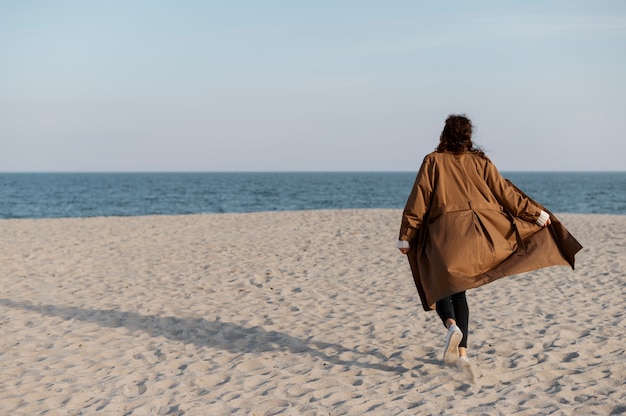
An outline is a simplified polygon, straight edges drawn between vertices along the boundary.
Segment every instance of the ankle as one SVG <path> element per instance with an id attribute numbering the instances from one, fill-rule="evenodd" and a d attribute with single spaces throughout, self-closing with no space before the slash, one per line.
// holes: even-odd
<path id="1" fill-rule="evenodd" d="M 456 326 L 456 321 L 454 319 L 450 318 L 446 320 L 445 325 L 447 329 L 454 325 Z"/>

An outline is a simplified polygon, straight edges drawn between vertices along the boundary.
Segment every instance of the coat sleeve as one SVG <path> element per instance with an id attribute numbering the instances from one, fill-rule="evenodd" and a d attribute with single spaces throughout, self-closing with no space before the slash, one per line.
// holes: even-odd
<path id="1" fill-rule="evenodd" d="M 487 160 L 485 171 L 485 179 L 487 183 L 500 205 L 517 217 L 530 222 L 536 222 L 543 211 L 540 207 L 535 204 L 528 198 L 508 183 L 501 175 L 495 166 L 491 161 Z"/>
<path id="2" fill-rule="evenodd" d="M 399 236 L 399 241 L 411 241 L 417 237 L 417 231 L 420 227 L 426 214 L 428 211 L 433 190 L 433 182 L 436 178 L 434 172 L 434 164 L 431 158 L 427 156 L 424 160 L 418 172 L 411 192 L 407 200 L 403 213 Z"/>

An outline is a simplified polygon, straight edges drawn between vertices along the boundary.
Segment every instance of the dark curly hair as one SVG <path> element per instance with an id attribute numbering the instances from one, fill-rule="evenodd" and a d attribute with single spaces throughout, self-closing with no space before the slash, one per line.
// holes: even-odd
<path id="1" fill-rule="evenodd" d="M 438 152 L 463 153 L 467 152 L 476 153 L 484 156 L 484 152 L 473 144 L 471 139 L 473 131 L 473 127 L 471 121 L 464 115 L 450 115 L 446 120 L 443 130 L 440 137 L 440 142 L 438 146 L 435 150 Z"/>

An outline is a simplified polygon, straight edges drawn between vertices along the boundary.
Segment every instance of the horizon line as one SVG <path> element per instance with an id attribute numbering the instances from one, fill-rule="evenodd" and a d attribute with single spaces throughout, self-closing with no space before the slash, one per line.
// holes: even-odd
<path id="1" fill-rule="evenodd" d="M 168 174 L 209 173 L 231 173 L 235 174 L 244 173 L 416 173 L 418 170 L 161 170 L 163 171 L 155 170 L 130 170 L 108 171 L 96 170 L 92 171 L 84 170 L 32 171 L 23 170 L 25 171 L 0 171 L 0 174 Z M 626 173 L 626 170 L 502 170 L 499 172 L 514 173 Z"/>

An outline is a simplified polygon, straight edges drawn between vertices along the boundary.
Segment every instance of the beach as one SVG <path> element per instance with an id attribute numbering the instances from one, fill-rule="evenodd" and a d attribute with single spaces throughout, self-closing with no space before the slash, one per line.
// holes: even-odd
<path id="1" fill-rule="evenodd" d="M 401 214 L 397 209 L 356 209 L 232 214 L 1 220 L 0 303 L 0 415 L 111 415 L 418 415 L 452 414 L 485 415 L 602 415 L 626 413 L 626 215 L 556 214 L 585 248 L 576 257 L 576 269 L 554 267 L 505 278 L 467 293 L 470 310 L 469 354 L 472 370 L 462 370 L 441 363 L 445 329 L 434 311 L 423 312 L 406 259 L 395 247 Z"/>

